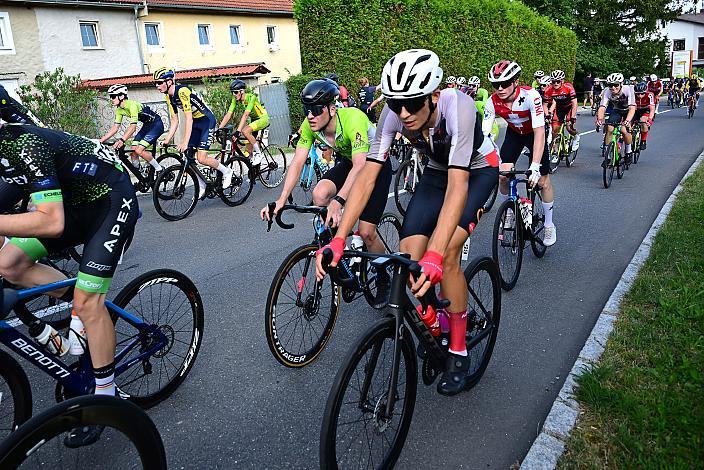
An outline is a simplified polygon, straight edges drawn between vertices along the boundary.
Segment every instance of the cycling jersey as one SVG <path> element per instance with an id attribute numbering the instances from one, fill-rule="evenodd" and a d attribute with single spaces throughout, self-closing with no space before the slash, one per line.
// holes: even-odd
<path id="1" fill-rule="evenodd" d="M 700 89 L 700 85 L 698 79 L 690 79 L 687 84 L 687 87 L 690 92 L 695 92 L 699 90 Z"/>
<path id="2" fill-rule="evenodd" d="M 199 96 L 187 86 L 182 84 L 176 84 L 174 95 L 172 96 L 167 93 L 165 96 L 171 114 L 177 115 L 177 109 L 181 109 L 185 112 L 192 112 L 192 117 L 195 119 L 201 118 L 207 115 L 212 115 L 212 113 Z"/>
<path id="3" fill-rule="evenodd" d="M 238 102 L 235 97 L 233 97 L 227 113 L 233 113 L 236 109 L 248 112 L 252 120 L 256 120 L 263 116 L 268 116 L 267 112 L 259 100 L 258 96 L 253 93 L 246 93 L 242 103 Z"/>
<path id="4" fill-rule="evenodd" d="M 603 94 L 600 106 L 609 107 L 618 112 L 622 112 L 627 111 L 629 106 L 635 106 L 635 95 L 632 86 L 622 85 L 621 90 L 618 94 L 614 94 L 611 90 L 611 88 L 607 88 Z"/>
<path id="5" fill-rule="evenodd" d="M 593 89 L 592 87 L 593 95 L 596 96 L 597 96 L 602 93 L 602 92 L 604 88 L 600 83 L 598 84 L 594 84 Z"/>
<path id="6" fill-rule="evenodd" d="M 550 104 L 552 100 L 554 100 L 558 108 L 566 108 L 572 106 L 572 100 L 576 99 L 576 92 L 572 84 L 568 82 L 564 82 L 557 90 L 551 85 L 545 90 L 543 98 L 546 103 Z"/>
<path id="7" fill-rule="evenodd" d="M 542 99 L 537 91 L 530 87 L 522 86 L 517 88 L 515 98 L 511 104 L 507 104 L 494 93 L 486 103 L 484 111 L 483 123 L 482 127 L 485 135 L 489 133 L 497 115 L 506 120 L 510 129 L 519 134 L 532 134 L 534 128 L 544 127 L 545 121 L 542 103 Z"/>
<path id="8" fill-rule="evenodd" d="M 316 141 L 333 148 L 336 154 L 349 160 L 355 155 L 369 152 L 369 142 L 374 139 L 375 132 L 376 130 L 369 120 L 364 112 L 357 108 L 338 108 L 336 114 L 336 128 L 335 143 L 333 147 L 325 137 L 323 131 L 313 132 L 307 119 L 304 119 L 300 127 L 301 129 L 299 140 L 297 144 L 297 148 L 304 148 L 308 151 Z"/>
<path id="9" fill-rule="evenodd" d="M 484 109 L 486 102 L 489 98 L 489 92 L 485 89 L 480 87 L 476 91 L 475 95 L 471 97 L 474 99 L 476 107 L 481 117 L 484 113 Z"/>
<path id="10" fill-rule="evenodd" d="M 647 85 L 647 91 L 651 92 L 655 95 L 657 95 L 662 91 L 663 85 L 661 80 L 656 80 L 658 81 L 649 81 Z"/>
<path id="11" fill-rule="evenodd" d="M 648 109 L 652 106 L 655 106 L 655 99 L 653 93 L 649 92 L 639 95 L 635 93 L 635 104 L 637 109 Z"/>
<path id="12" fill-rule="evenodd" d="M 377 90 L 377 86 L 368 86 L 366 87 L 362 87 L 359 92 L 360 105 L 360 109 L 366 111 L 371 103 L 374 101 L 374 95 Z"/>
<path id="13" fill-rule="evenodd" d="M 123 105 L 116 107 L 115 114 L 115 124 L 121 124 L 124 117 L 128 118 L 130 124 L 135 124 L 141 122 L 144 124 L 149 124 L 160 118 L 155 112 L 148 107 L 134 100 L 127 99 L 122 102 Z"/>
<path id="14" fill-rule="evenodd" d="M 31 124 L 42 127 L 45 127 L 43 123 L 30 112 L 26 107 L 10 96 L 4 87 L 0 84 L 0 119 L 10 123 Z"/>
<path id="15" fill-rule="evenodd" d="M 400 118 L 385 105 L 379 121 L 379 128 L 368 155 L 369 161 L 384 162 L 388 157 L 388 151 L 397 133 L 402 133 L 416 148 L 429 157 L 428 167 L 444 171 L 450 168 L 460 168 L 468 171 L 489 166 L 494 167 L 498 166 L 498 155 L 491 140 L 482 133 L 480 118 L 472 98 L 452 88 L 441 90 L 437 105 L 436 120 L 429 132 L 429 142 L 420 131 L 409 131 L 404 127 Z"/>

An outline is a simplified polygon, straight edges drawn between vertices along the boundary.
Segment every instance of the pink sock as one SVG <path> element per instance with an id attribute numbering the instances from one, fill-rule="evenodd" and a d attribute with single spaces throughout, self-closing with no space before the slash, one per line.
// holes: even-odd
<path id="1" fill-rule="evenodd" d="M 450 340 L 449 353 L 466 356 L 467 355 L 466 342 L 467 316 L 467 311 L 465 310 L 461 312 L 450 312 L 448 309 L 447 313 L 449 318 L 450 328 Z"/>

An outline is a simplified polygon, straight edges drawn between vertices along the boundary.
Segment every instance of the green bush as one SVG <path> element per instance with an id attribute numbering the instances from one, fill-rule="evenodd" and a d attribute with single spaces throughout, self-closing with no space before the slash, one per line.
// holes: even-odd
<path id="1" fill-rule="evenodd" d="M 558 68 L 564 70 L 568 78 L 574 77 L 577 42 L 574 32 L 558 26 L 521 3 L 507 0 L 461 0 L 450 2 L 438 0 L 297 0 L 294 4 L 294 14 L 298 23 L 303 72 L 319 76 L 332 70 L 340 75 L 342 83 L 352 91 L 358 90 L 357 79 L 364 76 L 368 77 L 372 85 L 377 84 L 384 64 L 394 53 L 411 48 L 429 48 L 439 55 L 445 75 L 466 76 L 477 75 L 485 82 L 490 65 L 504 58 L 517 61 L 523 69 L 523 81 L 531 83 L 533 72 L 538 69 L 549 71 Z"/>
<path id="2" fill-rule="evenodd" d="M 72 76 L 65 74 L 61 67 L 52 72 L 44 72 L 36 76 L 35 81 L 29 85 L 20 86 L 18 93 L 24 105 L 42 121 L 48 127 L 88 137 L 97 137 L 98 132 L 97 123 L 97 101 L 98 91 L 81 87 L 81 80 L 79 75 Z"/>
<path id="3" fill-rule="evenodd" d="M 219 124 L 226 113 L 231 103 L 233 96 L 229 89 L 230 83 L 237 77 L 222 77 L 213 79 L 204 76 L 203 80 L 204 88 L 202 95 L 209 108 L 214 114 Z M 236 126 L 241 118 L 242 114 L 242 110 L 236 111 L 228 123 Z M 253 92 L 253 88 L 248 86 L 246 90 L 247 93 Z"/>
<path id="4" fill-rule="evenodd" d="M 319 77 L 319 76 L 303 74 L 298 74 L 296 75 L 292 75 L 287 79 L 286 84 L 289 100 L 289 111 L 290 115 L 292 132 L 296 132 L 305 117 L 300 99 L 300 94 L 302 90 L 309 81 Z"/>

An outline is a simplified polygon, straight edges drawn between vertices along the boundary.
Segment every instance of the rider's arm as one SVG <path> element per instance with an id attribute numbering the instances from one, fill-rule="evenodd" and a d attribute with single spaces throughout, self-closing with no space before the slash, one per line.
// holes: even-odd
<path id="1" fill-rule="evenodd" d="M 170 124 L 168 133 L 164 140 L 165 143 L 170 143 L 177 129 L 179 124 L 179 120 L 177 110 L 173 108 L 167 94 L 167 107 L 169 111 L 170 115 Z"/>
<path id="2" fill-rule="evenodd" d="M 256 100 L 255 96 L 250 96 L 250 100 L 246 107 L 240 120 L 237 130 L 241 132 L 245 126 L 248 118 L 254 107 Z"/>
<path id="3" fill-rule="evenodd" d="M 487 136 L 491 135 L 492 130 L 495 119 L 495 110 L 493 102 L 490 96 L 486 101 L 484 107 L 484 112 L 482 124 L 482 133 Z"/>
<path id="4" fill-rule="evenodd" d="M 309 153 L 310 147 L 307 148 L 304 146 L 297 145 L 293 159 L 290 163 L 290 165 L 285 177 L 283 188 L 276 204 L 280 206 L 285 204 L 288 197 L 299 182 L 300 176 Z"/>
<path id="5" fill-rule="evenodd" d="M 193 121 L 193 115 L 191 107 L 191 90 L 184 86 L 178 90 L 178 94 L 177 98 L 180 100 L 185 117 L 186 121 L 184 129 L 184 133 L 182 141 L 182 145 L 187 145 L 190 139 L 192 133 Z"/>
<path id="6" fill-rule="evenodd" d="M 574 87 L 571 87 L 570 95 L 572 99 L 571 101 L 572 105 L 572 111 L 571 115 L 573 119 L 576 119 L 577 115 L 578 105 L 578 101 L 576 93 L 576 90 L 574 90 Z"/>
<path id="7" fill-rule="evenodd" d="M 222 121 L 217 128 L 221 128 L 225 127 L 231 118 L 236 108 L 236 100 L 234 96 L 233 96 L 232 100 L 228 109 L 228 110 L 224 116 Z"/>
<path id="8" fill-rule="evenodd" d="M 625 120 L 631 123 L 636 111 L 635 95 L 632 88 L 629 88 L 628 95 L 628 113 Z"/>
<path id="9" fill-rule="evenodd" d="M 532 157 L 532 163 L 540 163 L 543 154 L 545 143 L 545 117 L 543 113 L 541 98 L 537 91 L 529 91 L 528 99 L 531 100 L 529 106 L 531 117 L 531 123 L 534 134 L 533 150 Z"/>
<path id="10" fill-rule="evenodd" d="M 137 101 L 127 100 L 126 104 L 126 108 L 129 113 L 130 124 L 121 138 L 123 144 L 133 136 L 136 131 L 139 120 L 139 113 L 141 110 L 141 106 Z"/>
<path id="11" fill-rule="evenodd" d="M 99 140 L 100 143 L 103 143 L 116 134 L 120 127 L 120 124 L 116 121 L 111 127 Z"/>

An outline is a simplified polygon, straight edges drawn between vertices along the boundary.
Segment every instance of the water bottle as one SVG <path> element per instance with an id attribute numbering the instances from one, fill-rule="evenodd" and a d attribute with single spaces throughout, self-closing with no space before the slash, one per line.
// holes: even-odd
<path id="1" fill-rule="evenodd" d="M 520 207 L 523 220 L 525 225 L 527 229 L 530 229 L 532 222 L 532 201 L 529 199 L 521 197 L 520 202 Z"/>
<path id="2" fill-rule="evenodd" d="M 63 337 L 52 327 L 48 324 L 39 321 L 29 326 L 29 332 L 36 340 L 40 344 L 50 353 L 60 356 L 67 354 L 69 350 L 68 344 L 68 340 Z"/>
<path id="3" fill-rule="evenodd" d="M 359 235 L 359 231 L 355 231 L 352 236 L 350 244 L 350 249 L 357 251 L 362 251 L 364 244 L 362 237 Z M 350 266 L 351 266 L 357 263 L 361 263 L 361 257 L 354 257 L 350 259 Z"/>
<path id="4" fill-rule="evenodd" d="M 437 312 L 434 307 L 429 305 L 424 312 L 421 304 L 416 307 L 419 316 L 426 326 L 430 331 L 432 336 L 437 337 L 440 335 L 441 331 L 440 322 L 439 323 Z"/>
<path id="5" fill-rule="evenodd" d="M 227 153 L 231 153 L 232 149 L 232 140 L 227 138 L 225 147 Z"/>
<path id="6" fill-rule="evenodd" d="M 72 310 L 71 319 L 69 330 L 69 353 L 72 355 L 78 356 L 82 355 L 85 351 L 84 345 L 86 341 L 86 337 L 85 328 L 82 322 L 74 310 Z"/>

